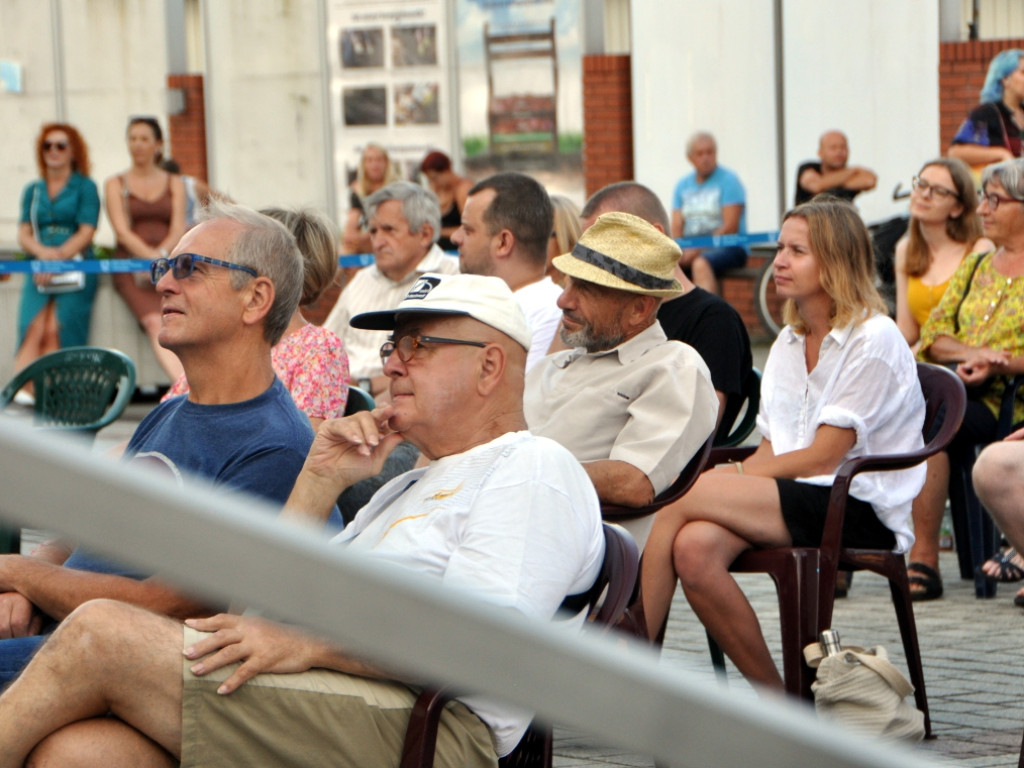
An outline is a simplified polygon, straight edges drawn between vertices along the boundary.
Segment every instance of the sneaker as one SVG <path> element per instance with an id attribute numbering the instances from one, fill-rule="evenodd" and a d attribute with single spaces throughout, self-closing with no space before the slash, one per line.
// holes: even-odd
<path id="1" fill-rule="evenodd" d="M 34 396 L 23 390 L 19 390 L 14 396 L 13 401 L 16 404 L 28 407 L 33 407 L 35 404 L 35 400 Z"/>

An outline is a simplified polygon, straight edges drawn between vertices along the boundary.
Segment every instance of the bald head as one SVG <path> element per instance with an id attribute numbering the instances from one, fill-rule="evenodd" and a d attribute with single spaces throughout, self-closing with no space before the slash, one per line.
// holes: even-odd
<path id="1" fill-rule="evenodd" d="M 818 154 L 822 164 L 822 171 L 826 172 L 846 168 L 849 152 L 847 138 L 843 133 L 837 130 L 826 131 L 820 138 Z"/>
<path id="2" fill-rule="evenodd" d="M 601 214 L 616 211 L 629 213 L 645 220 L 664 233 L 669 232 L 669 217 L 663 205 L 654 192 L 645 186 L 634 181 L 623 181 L 603 187 L 588 200 L 580 215 L 583 229 L 588 229 Z"/>

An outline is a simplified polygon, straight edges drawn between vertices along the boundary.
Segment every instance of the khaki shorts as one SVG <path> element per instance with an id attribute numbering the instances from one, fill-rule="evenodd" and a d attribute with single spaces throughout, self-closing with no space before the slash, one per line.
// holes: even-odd
<path id="1" fill-rule="evenodd" d="M 230 695 L 217 695 L 216 688 L 235 669 L 235 664 L 199 678 L 190 673 L 191 660 L 183 660 L 183 719 L 182 768 L 238 766 L 288 766 L 294 768 L 321 766 L 363 768 L 398 765 L 408 720 L 417 692 L 401 684 L 358 677 L 320 669 L 297 674 L 264 674 L 251 679 Z M 497 760 L 488 727 L 461 702 L 451 702 L 442 716 L 438 730 L 436 766 L 496 766 Z M 184 648 L 194 643 L 204 634 L 185 626 Z"/>

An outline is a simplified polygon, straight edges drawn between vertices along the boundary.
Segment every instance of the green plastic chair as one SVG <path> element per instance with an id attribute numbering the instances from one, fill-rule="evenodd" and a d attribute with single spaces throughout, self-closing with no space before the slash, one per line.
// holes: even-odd
<path id="1" fill-rule="evenodd" d="M 759 410 L 761 375 L 760 369 L 753 367 L 744 384 L 743 392 L 745 403 L 739 419 L 725 436 L 715 440 L 714 447 L 732 447 L 739 446 L 752 432 L 756 424 L 756 418 Z"/>
<path id="2" fill-rule="evenodd" d="M 348 388 L 348 393 L 344 415 L 350 415 L 359 411 L 368 410 L 373 410 L 375 407 L 375 401 L 373 397 L 364 390 L 358 387 L 350 385 Z"/>
<path id="3" fill-rule="evenodd" d="M 17 374 L 0 392 L 0 411 L 7 408 L 18 391 L 31 381 L 34 387 L 34 423 L 36 427 L 72 433 L 91 444 L 99 430 L 119 417 L 130 401 L 134 391 L 136 375 L 134 362 L 120 351 L 96 347 L 83 346 L 62 349 L 39 358 Z M 20 552 L 20 529 L 0 528 L 0 553 Z"/>
<path id="4" fill-rule="evenodd" d="M 17 392 L 30 382 L 34 385 L 34 424 L 38 427 L 80 433 L 91 441 L 99 430 L 119 417 L 130 401 L 135 387 L 135 365 L 131 359 L 119 351 L 97 347 L 83 346 L 65 348 L 39 358 L 17 374 L 0 392 L 0 410 L 7 408 Z"/>

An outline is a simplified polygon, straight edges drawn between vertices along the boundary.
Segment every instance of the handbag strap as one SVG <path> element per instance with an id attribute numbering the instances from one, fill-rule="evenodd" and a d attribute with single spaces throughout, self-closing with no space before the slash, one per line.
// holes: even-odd
<path id="1" fill-rule="evenodd" d="M 954 333 L 958 334 L 960 330 L 959 316 L 959 312 L 969 292 L 976 272 L 981 262 L 990 251 L 981 254 L 975 259 L 963 291 L 962 291 L 953 316 L 954 329 Z"/>
<path id="2" fill-rule="evenodd" d="M 863 648 L 855 646 L 841 648 L 841 654 L 851 656 L 883 678 L 901 698 L 908 696 L 914 692 L 914 688 L 898 669 L 888 661 L 884 654 L 884 649 L 880 647 L 874 652 L 867 651 Z M 817 668 L 824 657 L 819 643 L 811 643 L 806 646 L 803 651 L 807 664 L 813 668 Z"/>

